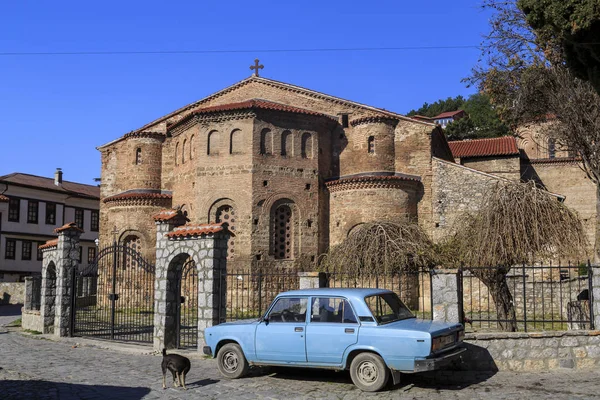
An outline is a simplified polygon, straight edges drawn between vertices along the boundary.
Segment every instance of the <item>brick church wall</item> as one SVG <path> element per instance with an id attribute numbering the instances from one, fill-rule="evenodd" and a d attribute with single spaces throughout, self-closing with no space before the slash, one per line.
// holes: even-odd
<path id="1" fill-rule="evenodd" d="M 519 155 L 514 155 L 512 156 L 498 156 L 482 157 L 464 158 L 460 159 L 460 164 L 467 167 L 513 180 L 520 180 L 520 159 Z"/>
<path id="2" fill-rule="evenodd" d="M 573 210 L 577 212 L 582 221 L 591 249 L 595 241 L 596 217 L 596 187 L 581 168 L 578 162 L 572 159 L 557 159 L 533 160 L 530 162 L 524 161 L 522 165 L 522 174 L 523 180 L 533 180 L 542 185 L 549 191 L 553 193 L 557 193 L 565 196 L 564 204 Z"/>

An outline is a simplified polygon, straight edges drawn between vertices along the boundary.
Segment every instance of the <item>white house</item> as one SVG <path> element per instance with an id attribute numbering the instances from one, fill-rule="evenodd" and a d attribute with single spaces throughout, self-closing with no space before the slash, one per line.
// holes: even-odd
<path id="1" fill-rule="evenodd" d="M 37 248 L 48 240 L 57 238 L 53 229 L 74 221 L 84 232 L 81 237 L 80 262 L 85 265 L 95 259 L 97 250 L 95 241 L 98 237 L 99 225 L 99 205 L 100 189 L 96 186 L 63 181 L 61 169 L 57 169 L 54 179 L 21 173 L 16 173 L 0 176 L 0 281 L 21 281 L 27 276 L 41 272 L 42 262 L 42 254 Z"/>

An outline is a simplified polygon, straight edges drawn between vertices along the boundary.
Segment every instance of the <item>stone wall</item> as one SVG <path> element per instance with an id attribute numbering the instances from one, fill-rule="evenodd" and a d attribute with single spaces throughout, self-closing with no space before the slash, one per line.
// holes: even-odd
<path id="1" fill-rule="evenodd" d="M 25 298 L 25 282 L 0 282 L 0 305 L 5 304 L 24 304 Z"/>
<path id="2" fill-rule="evenodd" d="M 31 310 L 27 310 L 23 309 L 22 312 L 22 320 L 21 325 L 22 329 L 25 329 L 44 333 L 44 323 L 43 319 L 40 314 L 40 311 Z"/>
<path id="3" fill-rule="evenodd" d="M 493 371 L 497 370 L 523 372 L 550 370 L 561 368 L 579 369 L 600 367 L 600 331 L 568 331 L 566 332 L 515 333 L 487 333 L 467 334 L 465 340 L 467 352 L 463 353 L 461 360 L 453 366 L 458 369 L 482 371 Z"/>
<path id="4" fill-rule="evenodd" d="M 479 206 L 484 194 L 489 187 L 505 179 L 492 175 L 471 169 L 461 165 L 434 158 L 433 163 L 433 217 L 435 224 L 433 239 L 437 241 L 441 239 L 451 231 L 456 218 L 465 212 L 475 211 Z"/>
<path id="5" fill-rule="evenodd" d="M 460 159 L 460 164 L 479 171 L 492 174 L 513 180 L 520 180 L 520 158 L 518 154 L 513 156 L 499 156 L 487 157 L 465 158 Z"/>
<path id="6" fill-rule="evenodd" d="M 458 300 L 458 278 L 456 270 L 436 270 L 432 275 L 432 292 L 433 320 L 458 323 L 460 320 L 460 304 Z"/>

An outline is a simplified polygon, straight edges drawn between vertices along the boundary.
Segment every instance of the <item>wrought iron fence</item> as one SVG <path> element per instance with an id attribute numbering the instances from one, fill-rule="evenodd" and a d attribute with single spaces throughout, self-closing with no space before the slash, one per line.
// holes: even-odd
<path id="1" fill-rule="evenodd" d="M 41 307 L 41 295 L 42 275 L 34 275 L 27 278 L 26 285 L 27 285 L 26 290 L 25 309 L 33 311 L 39 311 Z"/>
<path id="2" fill-rule="evenodd" d="M 360 275 L 352 274 L 342 270 L 335 270 L 327 271 L 328 281 L 328 286 L 332 288 L 379 288 L 392 290 L 397 294 L 411 311 L 418 317 L 424 319 L 432 319 L 432 312 L 431 271 L 427 269 L 399 271 L 386 274 L 370 274 L 366 273 Z"/>
<path id="3" fill-rule="evenodd" d="M 217 279 L 217 286 L 221 301 L 226 302 L 219 307 L 218 323 L 235 320 L 257 318 L 263 315 L 274 298 L 281 292 L 299 289 L 298 269 L 267 268 L 263 267 L 256 268 L 252 267 L 224 271 L 220 272 Z"/>
<path id="4" fill-rule="evenodd" d="M 460 268 L 459 273 L 459 299 L 462 299 L 462 316 L 467 329 L 478 330 L 515 330 L 520 331 L 549 330 L 594 329 L 593 319 L 591 315 L 593 300 L 592 283 L 593 269 L 589 261 L 585 263 L 569 263 L 565 265 L 524 265 L 511 268 L 505 279 L 511 297 L 514 319 L 509 315 L 502 318 L 507 313 L 496 305 L 499 295 L 492 296 L 492 292 L 484 283 L 481 278 L 496 267 Z M 508 325 L 511 329 L 505 329 Z"/>

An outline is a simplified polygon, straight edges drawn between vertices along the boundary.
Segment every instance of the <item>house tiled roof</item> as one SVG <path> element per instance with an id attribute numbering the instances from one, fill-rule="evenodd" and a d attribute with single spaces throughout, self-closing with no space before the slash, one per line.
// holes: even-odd
<path id="1" fill-rule="evenodd" d="M 0 195 L 0 202 L 8 202 L 9 200 L 9 198 L 3 195 Z"/>
<path id="2" fill-rule="evenodd" d="M 436 116 L 431 118 L 431 119 L 435 120 L 437 119 L 450 118 L 463 113 L 465 112 L 462 110 L 455 110 L 457 111 L 452 111 L 444 112 Z"/>
<path id="3" fill-rule="evenodd" d="M 53 240 L 49 240 L 44 244 L 39 246 L 38 249 L 42 250 L 54 247 L 56 247 L 58 243 L 58 239 L 51 239 Z"/>
<path id="4" fill-rule="evenodd" d="M 11 173 L 11 174 L 0 176 L 0 183 L 13 184 L 42 190 L 46 190 L 68 194 L 74 196 L 96 199 L 100 199 L 100 189 L 98 186 L 76 183 L 67 181 L 63 181 L 60 186 L 54 184 L 54 178 L 49 178 L 21 173 Z"/>
<path id="5" fill-rule="evenodd" d="M 68 223 L 58 228 L 54 229 L 54 232 L 58 234 L 59 233 L 67 230 L 72 229 L 82 232 L 84 232 L 83 230 L 78 227 L 75 223 L 76 222 L 70 222 L 72 223 Z"/>
<path id="6" fill-rule="evenodd" d="M 154 221 L 166 221 L 170 220 L 174 218 L 178 215 L 178 211 L 174 209 L 166 209 L 162 210 L 153 216 Z"/>
<path id="7" fill-rule="evenodd" d="M 226 228 L 222 225 L 225 223 L 210 223 L 212 224 L 191 225 L 187 225 L 175 228 L 173 231 L 165 235 L 169 238 L 183 238 L 199 236 L 221 232 Z M 230 231 L 231 236 L 235 235 Z"/>
<path id="8" fill-rule="evenodd" d="M 479 157 L 509 155 L 518 155 L 519 151 L 515 137 L 509 136 L 505 136 L 498 138 L 480 139 L 474 140 L 452 141 L 448 143 L 454 157 L 458 158 Z"/>

